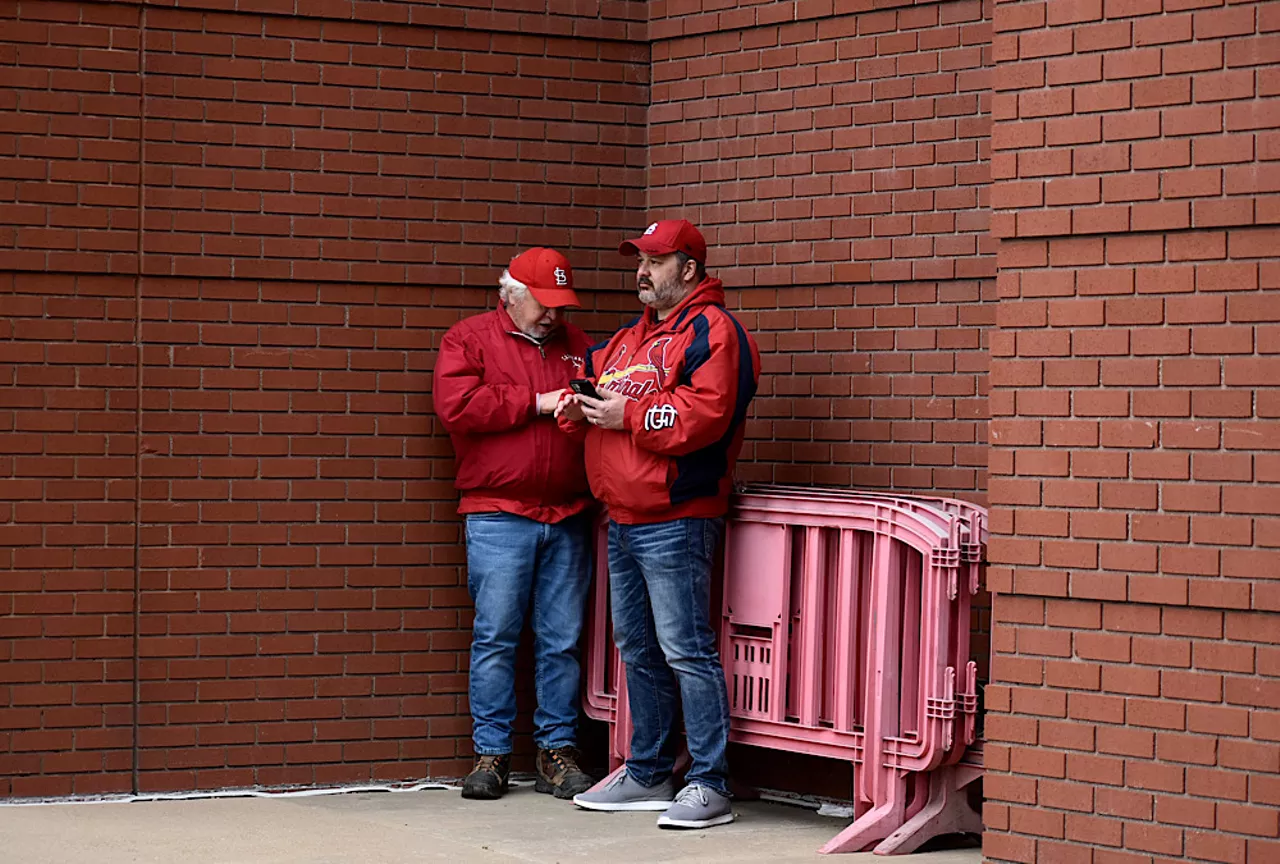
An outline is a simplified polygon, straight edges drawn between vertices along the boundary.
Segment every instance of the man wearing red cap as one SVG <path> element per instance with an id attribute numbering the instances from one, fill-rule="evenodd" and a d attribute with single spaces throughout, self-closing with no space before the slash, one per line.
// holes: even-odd
<path id="1" fill-rule="evenodd" d="M 563 308 L 579 306 L 568 261 L 553 249 L 533 248 L 514 258 L 499 280 L 499 308 L 456 323 L 442 339 L 434 372 L 433 399 L 440 421 L 450 435 L 458 461 L 455 484 L 462 494 L 458 509 L 465 521 L 469 591 L 475 603 L 469 689 L 476 765 L 463 784 L 463 798 L 498 799 L 507 790 L 515 715 L 515 654 L 531 600 L 537 706 L 534 717 L 538 753 L 536 790 L 569 799 L 594 783 L 576 764 L 579 679 L 578 645 L 588 584 L 588 491 L 581 444 L 557 429 L 552 414 L 590 342 L 580 329 L 563 321 Z"/>
<path id="2" fill-rule="evenodd" d="M 633 734 L 627 766 L 602 787 L 575 796 L 575 803 L 588 810 L 661 810 L 660 827 L 703 828 L 733 821 L 726 762 L 729 714 L 725 680 L 709 618 L 711 568 L 723 527 L 734 465 L 742 445 L 747 408 L 757 388 L 761 361 L 754 340 L 725 308 L 722 282 L 705 274 L 706 244 L 698 229 L 685 220 L 664 220 L 651 224 L 641 237 L 620 244 L 619 252 L 637 257 L 636 281 L 645 314 L 585 356 L 584 375 L 593 379 L 600 398 L 570 395 L 557 408 L 562 428 L 585 437 L 587 471 L 592 490 L 609 508 L 609 572 L 614 639 L 625 662 Z M 691 765 L 678 795 L 671 780 L 676 752 L 677 704 L 682 707 Z"/>

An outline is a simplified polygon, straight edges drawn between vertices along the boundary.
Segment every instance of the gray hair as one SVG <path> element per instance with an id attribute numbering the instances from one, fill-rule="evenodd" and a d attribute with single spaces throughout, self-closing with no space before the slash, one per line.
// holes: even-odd
<path id="1" fill-rule="evenodd" d="M 528 289 L 526 285 L 511 276 L 509 270 L 504 269 L 498 281 L 500 300 L 505 304 L 520 304 L 528 295 Z"/>

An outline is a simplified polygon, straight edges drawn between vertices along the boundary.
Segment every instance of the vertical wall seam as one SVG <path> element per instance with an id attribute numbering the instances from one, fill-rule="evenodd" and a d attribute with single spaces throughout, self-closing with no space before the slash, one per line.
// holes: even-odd
<path id="1" fill-rule="evenodd" d="M 133 794 L 140 794 L 139 766 L 140 690 L 141 552 L 141 465 L 143 441 L 142 379 L 143 369 L 142 321 L 141 308 L 144 276 L 143 269 L 145 207 L 144 181 L 145 163 L 145 71 L 146 3 L 139 4 L 138 34 L 138 128 L 137 189 L 137 248 L 136 252 L 134 345 L 135 349 L 135 453 L 133 623 L 132 665 L 133 679 L 131 750 L 131 782 Z"/>

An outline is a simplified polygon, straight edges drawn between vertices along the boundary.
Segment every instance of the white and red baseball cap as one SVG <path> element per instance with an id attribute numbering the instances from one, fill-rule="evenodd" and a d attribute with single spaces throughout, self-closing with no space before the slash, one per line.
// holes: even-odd
<path id="1" fill-rule="evenodd" d="M 620 255 L 632 256 L 642 252 L 653 255 L 665 255 L 680 251 L 705 265 L 706 257 L 706 241 L 696 227 L 686 220 L 663 220 L 650 224 L 641 237 L 621 243 L 619 247 Z"/>
<path id="2" fill-rule="evenodd" d="M 533 247 L 511 260 L 508 271 L 512 277 L 526 286 L 537 301 L 545 308 L 580 307 L 581 303 L 573 289 L 573 279 L 571 267 L 565 256 L 555 250 L 542 247 Z"/>

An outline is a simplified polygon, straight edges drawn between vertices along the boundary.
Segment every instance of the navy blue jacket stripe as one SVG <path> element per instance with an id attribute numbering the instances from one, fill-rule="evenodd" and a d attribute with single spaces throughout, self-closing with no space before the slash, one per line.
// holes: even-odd
<path id="1" fill-rule="evenodd" d="M 730 425 L 721 439 L 702 449 L 676 458 L 677 475 L 671 487 L 670 498 L 673 505 L 699 497 L 714 496 L 718 491 L 720 481 L 728 470 L 728 450 L 739 428 L 744 421 L 749 404 L 755 394 L 756 386 L 752 357 L 746 332 L 734 316 L 722 307 L 717 306 L 718 311 L 727 317 L 736 330 L 739 355 L 734 411 Z M 710 357 L 709 323 L 703 313 L 692 321 L 696 336 L 685 353 L 685 368 L 681 378 L 682 385 L 690 383 L 693 371 Z"/>

